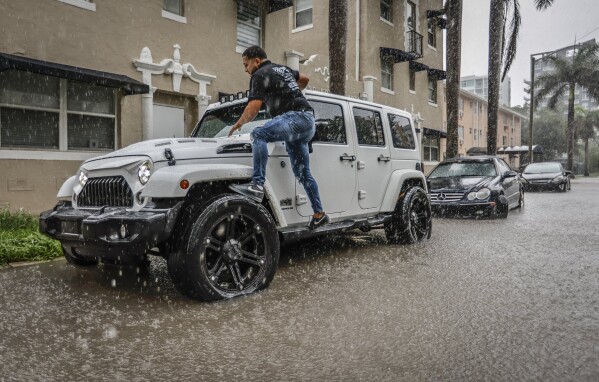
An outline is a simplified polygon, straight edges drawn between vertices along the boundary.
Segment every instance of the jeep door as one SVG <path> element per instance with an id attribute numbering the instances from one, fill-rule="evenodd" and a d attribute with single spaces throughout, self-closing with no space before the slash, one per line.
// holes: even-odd
<path id="1" fill-rule="evenodd" d="M 365 209 L 371 209 L 380 207 L 387 185 L 391 171 L 391 161 L 389 145 L 385 136 L 382 117 L 382 110 L 379 108 L 358 104 L 352 104 L 352 111 L 356 137 L 356 152 L 357 162 L 356 162 L 358 185 L 358 199 L 360 208 Z"/>
<path id="2" fill-rule="evenodd" d="M 348 134 L 346 117 L 349 113 L 347 107 L 347 102 L 317 97 L 307 97 L 315 111 L 316 133 L 312 142 L 313 151 L 310 155 L 310 164 L 311 172 L 318 185 L 322 204 L 327 213 L 341 213 L 348 210 L 355 195 L 356 181 L 355 156 L 353 134 Z M 296 178 L 296 198 L 295 202 L 298 213 L 302 216 L 311 216 L 313 212 L 304 188 Z"/>

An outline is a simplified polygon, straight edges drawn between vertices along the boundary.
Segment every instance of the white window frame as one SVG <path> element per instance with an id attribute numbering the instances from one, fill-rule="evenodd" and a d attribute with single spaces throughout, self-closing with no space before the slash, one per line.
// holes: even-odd
<path id="1" fill-rule="evenodd" d="M 393 22 L 393 0 L 381 0 L 379 1 L 380 9 L 380 20 L 392 26 L 394 25 Z M 389 15 L 390 18 L 388 19 L 384 17 L 383 16 L 383 7 L 388 7 Z"/>
<path id="2" fill-rule="evenodd" d="M 436 162 L 440 161 L 441 156 L 440 149 L 440 138 L 437 137 L 433 138 L 428 137 L 424 137 L 422 144 L 423 148 L 423 162 Z M 437 159 L 432 159 L 431 155 L 431 148 L 436 148 L 437 152 Z M 432 143 L 436 143 L 436 145 L 430 144 Z M 428 156 L 426 155 L 428 151 Z"/>
<path id="3" fill-rule="evenodd" d="M 24 159 L 47 160 L 85 160 L 114 150 L 119 147 L 117 129 L 117 111 L 118 104 L 116 90 L 114 90 L 114 114 L 96 113 L 68 110 L 67 103 L 67 89 L 69 80 L 65 79 L 60 79 L 59 86 L 59 109 L 48 108 L 32 106 L 0 103 L 0 107 L 24 110 L 55 112 L 59 114 L 59 149 L 33 148 L 2 148 L 0 144 L 0 159 Z M 114 147 L 109 149 L 91 150 L 68 150 L 68 114 L 108 118 L 114 118 Z"/>
<path id="4" fill-rule="evenodd" d="M 67 4 L 80 8 L 95 12 L 96 10 L 96 4 L 90 0 L 57 0 L 63 3 Z"/>
<path id="5" fill-rule="evenodd" d="M 434 18 L 429 18 L 427 24 L 427 44 L 429 48 L 436 50 L 437 46 L 437 38 L 436 33 L 437 35 L 435 20 L 432 19 Z M 432 36 L 433 44 L 431 44 L 429 40 L 429 36 Z"/>
<path id="6" fill-rule="evenodd" d="M 314 19 L 313 1 L 311 0 L 310 2 L 310 6 L 302 9 L 299 9 L 297 5 L 297 0 L 294 0 L 294 4 L 293 9 L 294 13 L 293 18 L 294 16 L 294 20 L 293 22 L 294 28 L 291 33 L 294 33 L 306 30 L 314 28 L 313 27 L 313 17 Z M 297 17 L 298 13 L 303 12 L 310 9 L 312 10 L 311 22 L 308 24 L 300 26 L 297 26 Z"/>
<path id="7" fill-rule="evenodd" d="M 393 84 L 394 78 L 393 73 L 394 67 L 394 63 L 392 59 L 387 57 L 381 58 L 381 91 L 386 92 L 393 92 Z M 389 78 L 390 86 L 386 88 L 384 80 L 386 74 Z"/>
<path id="8" fill-rule="evenodd" d="M 164 0 L 163 1 L 162 17 L 167 19 L 185 24 L 187 23 L 187 19 L 185 16 L 185 0 L 181 0 L 180 6 L 181 10 L 181 14 L 179 14 L 173 13 L 164 9 Z"/>
<path id="9" fill-rule="evenodd" d="M 238 15 L 236 15 L 236 27 L 240 24 L 244 25 L 251 28 L 258 30 L 258 41 L 257 45 L 262 47 L 262 37 L 263 39 L 262 30 L 262 26 L 264 19 L 263 9 L 258 4 L 258 8 L 260 12 L 259 17 L 260 18 L 259 22 L 259 26 L 246 22 L 240 21 Z M 237 27 L 236 35 L 236 53 L 242 53 L 248 48 L 237 44 L 239 33 L 238 29 Z M 252 3 L 251 0 L 237 0 L 237 3 L 244 2 L 248 3 Z"/>
<path id="10" fill-rule="evenodd" d="M 428 94 L 427 96 L 429 105 L 436 106 L 438 105 L 438 97 L 437 80 L 434 78 L 429 77 L 428 80 Z M 431 96 L 431 91 L 433 95 L 434 93 L 434 101 Z"/>

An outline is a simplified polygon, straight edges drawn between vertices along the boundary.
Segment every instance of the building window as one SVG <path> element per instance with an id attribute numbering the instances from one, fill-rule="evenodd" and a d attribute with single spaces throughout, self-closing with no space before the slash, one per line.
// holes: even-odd
<path id="1" fill-rule="evenodd" d="M 381 60 L 381 71 L 382 83 L 382 87 L 389 90 L 393 90 L 393 65 L 394 63 L 391 57 L 383 57 Z"/>
<path id="2" fill-rule="evenodd" d="M 262 11 L 259 5 L 250 0 L 237 0 L 237 45 L 238 51 L 242 52 L 247 48 L 254 45 L 261 46 L 261 39 Z"/>
<path id="3" fill-rule="evenodd" d="M 428 45 L 432 47 L 436 47 L 436 22 L 434 19 L 430 18 L 428 20 Z"/>
<path id="4" fill-rule="evenodd" d="M 391 23 L 393 22 L 393 0 L 381 0 L 380 3 L 380 16 L 382 19 L 387 21 Z"/>
<path id="5" fill-rule="evenodd" d="M 295 28 L 303 27 L 305 26 L 309 26 L 313 24 L 313 9 L 312 0 L 295 0 Z"/>
<path id="6" fill-rule="evenodd" d="M 464 127 L 460 125 L 458 127 L 458 136 L 460 139 L 464 139 Z"/>
<path id="7" fill-rule="evenodd" d="M 428 101 L 432 103 L 437 104 L 437 82 L 435 78 L 430 78 L 429 76 L 428 83 Z"/>
<path id="8" fill-rule="evenodd" d="M 433 136 L 423 136 L 423 161 L 439 161 L 439 146 L 440 138 Z"/>
<path id="9" fill-rule="evenodd" d="M 409 70 L 409 90 L 415 92 L 416 88 L 416 70 L 411 68 Z"/>
<path id="10" fill-rule="evenodd" d="M 459 97 L 458 102 L 459 111 L 464 111 L 464 99 L 461 97 Z"/>
<path id="11" fill-rule="evenodd" d="M 0 73 L 0 86 L 3 90 L 0 94 L 0 148 L 63 150 L 70 150 L 114 150 L 116 145 L 115 136 L 115 122 L 116 118 L 114 89 L 16 70 L 8 70 Z M 61 142 L 60 136 L 66 136 L 66 141 Z"/>
<path id="12" fill-rule="evenodd" d="M 507 137 L 505 136 L 503 136 L 503 146 L 507 146 Z"/>
<path id="13" fill-rule="evenodd" d="M 163 7 L 164 10 L 173 14 L 180 16 L 184 16 L 184 0 L 164 0 Z"/>
<path id="14" fill-rule="evenodd" d="M 407 25 L 409 30 L 416 30 L 417 26 L 417 22 L 416 5 L 411 1 L 407 1 L 407 5 L 406 9 L 407 15 Z"/>

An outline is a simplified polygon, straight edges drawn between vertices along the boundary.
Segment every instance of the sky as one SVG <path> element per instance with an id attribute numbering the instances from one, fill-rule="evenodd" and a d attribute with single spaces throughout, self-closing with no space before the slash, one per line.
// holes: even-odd
<path id="1" fill-rule="evenodd" d="M 524 101 L 524 79 L 530 80 L 530 54 L 551 51 L 583 41 L 595 38 L 599 43 L 599 0 L 555 0 L 552 6 L 544 11 L 537 11 L 534 5 L 534 0 L 519 0 L 522 19 L 517 48 L 517 54 L 508 75 L 511 79 L 511 106 L 522 105 Z M 474 75 L 487 75 L 488 61 L 488 36 L 489 0 L 463 0 L 461 76 Z"/>

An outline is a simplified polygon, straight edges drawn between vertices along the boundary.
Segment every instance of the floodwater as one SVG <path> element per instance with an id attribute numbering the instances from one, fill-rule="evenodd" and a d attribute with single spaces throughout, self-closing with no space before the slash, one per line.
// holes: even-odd
<path id="1" fill-rule="evenodd" d="M 599 373 L 599 179 L 576 178 L 569 193 L 528 193 L 524 210 L 512 210 L 506 220 L 435 219 L 431 241 L 413 246 L 388 246 L 381 231 L 363 232 L 283 247 L 280 268 L 268 291 L 219 303 L 199 303 L 179 295 L 169 280 L 164 260 L 156 258 L 145 272 L 108 267 L 76 268 L 62 260 L 31 266 L 0 270 L 0 381 L 161 380 L 226 381 L 231 380 L 357 381 L 486 380 L 598 381 Z"/>

